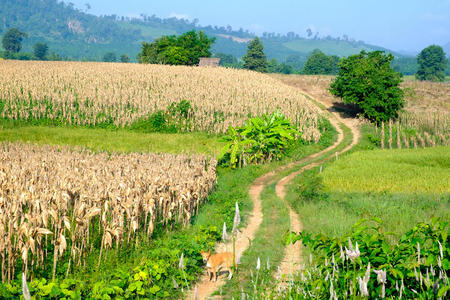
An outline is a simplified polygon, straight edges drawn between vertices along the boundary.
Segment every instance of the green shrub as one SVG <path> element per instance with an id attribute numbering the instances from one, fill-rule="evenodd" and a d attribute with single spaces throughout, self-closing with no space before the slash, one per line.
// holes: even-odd
<path id="1" fill-rule="evenodd" d="M 192 114 L 193 110 L 191 103 L 187 100 L 182 100 L 179 102 L 174 102 L 170 104 L 166 110 L 160 110 L 154 113 L 150 114 L 146 117 L 139 120 L 131 125 L 129 129 L 145 132 L 147 133 L 152 132 L 158 132 L 171 133 L 180 132 L 184 131 L 190 127 Z"/>
<path id="2" fill-rule="evenodd" d="M 328 195 L 324 191 L 323 178 L 315 173 L 309 172 L 304 174 L 305 175 L 299 183 L 297 189 L 299 197 L 302 201 L 311 201 L 324 200 L 328 198 Z"/>
<path id="3" fill-rule="evenodd" d="M 280 159 L 293 142 L 301 134 L 290 123 L 278 109 L 269 116 L 264 114 L 260 117 L 255 117 L 248 120 L 243 126 L 237 128 L 229 127 L 227 134 L 224 138 L 228 143 L 223 149 L 218 162 L 229 165 L 233 168 L 240 167 L 248 163 L 253 164 L 258 164 Z"/>
<path id="4" fill-rule="evenodd" d="M 449 226 L 448 222 L 434 218 L 431 224 L 421 223 L 417 225 L 399 239 L 397 243 L 391 244 L 391 233 L 383 231 L 381 220 L 371 218 L 361 220 L 354 225 L 350 234 L 339 238 L 330 238 L 323 235 L 314 236 L 303 232 L 294 239 L 301 240 L 305 246 L 311 248 L 316 255 L 316 263 L 310 266 L 307 270 L 311 276 L 307 281 L 300 279 L 305 276 L 306 272 L 301 275 L 295 283 L 298 287 L 299 294 L 310 293 L 328 298 L 336 295 L 340 298 L 349 296 L 352 290 L 354 294 L 363 294 L 361 288 L 367 285 L 368 298 L 389 297 L 398 297 L 427 299 L 444 297 L 449 288 L 448 275 L 450 271 Z M 381 279 L 374 270 L 386 272 L 385 279 Z M 360 279 L 366 282 L 361 284 Z"/>
<path id="5" fill-rule="evenodd" d="M 257 275 L 252 277 L 252 289 L 245 291 L 235 291 L 236 295 L 246 296 L 250 299 L 397 299 L 445 299 L 450 289 L 448 278 L 450 273 L 449 224 L 443 220 L 434 219 L 431 224 L 425 223 L 418 224 L 398 240 L 395 244 L 391 243 L 391 233 L 383 231 L 381 221 L 374 218 L 360 220 L 354 225 L 350 233 L 338 238 L 332 238 L 322 235 L 313 235 L 303 232 L 298 235 L 288 233 L 284 236 L 286 244 L 300 240 L 307 247 L 313 251 L 314 256 L 310 256 L 309 265 L 291 278 L 284 278 L 277 274 L 273 275 L 273 270 L 268 263 L 253 271 Z"/>

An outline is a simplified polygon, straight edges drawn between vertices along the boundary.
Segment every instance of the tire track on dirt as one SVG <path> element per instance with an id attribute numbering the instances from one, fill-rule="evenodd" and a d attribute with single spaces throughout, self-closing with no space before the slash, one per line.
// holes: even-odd
<path id="1" fill-rule="evenodd" d="M 290 206 L 285 199 L 286 193 L 286 186 L 297 176 L 306 170 L 311 169 L 319 165 L 333 157 L 332 153 L 325 159 L 306 165 L 299 170 L 291 173 L 278 181 L 275 188 L 276 193 L 279 198 L 284 201 L 289 209 L 290 221 L 290 231 L 299 232 L 303 230 L 303 227 L 300 219 L 298 215 Z M 329 112 L 333 116 L 329 120 L 337 130 L 339 135 L 337 140 L 334 144 L 323 151 L 318 153 L 317 157 L 325 153 L 338 147 L 342 143 L 344 134 L 338 123 L 341 123 L 345 125 L 351 129 L 353 137 L 352 138 L 352 142 L 343 149 L 336 153 L 339 155 L 349 150 L 358 143 L 360 135 L 359 130 L 353 120 L 344 119 L 339 116 L 338 112 L 334 111 Z M 301 251 L 301 243 L 288 244 L 285 249 L 285 253 L 282 261 L 280 265 L 280 273 L 291 277 L 293 273 L 301 268 L 303 263 L 303 257 Z M 318 100 L 304 93 L 309 97 L 324 105 L 328 110 L 332 110 L 329 104 Z"/>
<path id="2" fill-rule="evenodd" d="M 263 175 L 255 180 L 250 187 L 249 194 L 253 203 L 253 208 L 249 215 L 247 226 L 243 228 L 236 238 L 235 246 L 236 258 L 240 257 L 250 245 L 256 234 L 264 217 L 262 211 L 260 195 L 266 186 L 273 181 L 279 172 L 292 168 L 314 159 L 336 148 L 343 141 L 344 135 L 338 121 L 340 118 L 336 113 L 335 118 L 329 118 L 330 123 L 335 127 L 338 132 L 338 137 L 336 142 L 332 145 L 318 152 L 312 154 L 298 161 L 291 162 Z M 223 276 L 218 278 L 216 282 L 210 281 L 205 271 L 200 280 L 193 289 L 189 293 L 189 299 L 208 299 L 221 298 L 221 296 L 214 297 L 210 296 L 227 282 Z M 305 170 L 306 167 L 312 168 L 313 164 L 310 164 L 300 170 L 282 178 L 287 182 L 283 184 L 279 181 L 276 188 L 278 193 L 283 193 L 283 200 L 285 193 L 284 189 L 289 180 L 289 176 L 293 176 L 290 180 L 301 171 Z M 292 229 L 295 231 L 301 231 L 301 224 L 297 214 L 288 206 L 290 212 L 290 216 L 293 223 Z M 231 241 L 224 243 L 220 243 L 216 245 L 216 252 L 231 251 L 233 246 Z M 301 253 L 294 248 L 290 251 L 293 253 Z M 301 255 L 298 255 L 297 261 L 301 259 Z"/>

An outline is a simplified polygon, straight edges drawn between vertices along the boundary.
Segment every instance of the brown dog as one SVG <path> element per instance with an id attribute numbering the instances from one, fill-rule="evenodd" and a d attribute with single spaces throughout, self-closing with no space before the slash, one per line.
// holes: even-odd
<path id="1" fill-rule="evenodd" d="M 201 250 L 201 253 L 203 260 L 206 264 L 207 271 L 209 279 L 211 280 L 211 272 L 213 275 L 214 281 L 217 281 L 217 274 L 221 268 L 222 269 L 229 272 L 228 279 L 231 279 L 233 274 L 232 275 L 233 258 L 233 254 L 230 252 L 219 253 L 213 254 L 209 251 L 205 252 Z M 236 263 L 234 265 L 236 268 Z"/>

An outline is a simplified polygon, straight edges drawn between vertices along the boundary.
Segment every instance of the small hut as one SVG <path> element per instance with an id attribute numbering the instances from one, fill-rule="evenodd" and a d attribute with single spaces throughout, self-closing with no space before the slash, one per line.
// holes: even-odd
<path id="1" fill-rule="evenodd" d="M 198 66 L 211 67 L 218 67 L 220 62 L 220 58 L 213 58 L 201 57 L 199 62 Z"/>

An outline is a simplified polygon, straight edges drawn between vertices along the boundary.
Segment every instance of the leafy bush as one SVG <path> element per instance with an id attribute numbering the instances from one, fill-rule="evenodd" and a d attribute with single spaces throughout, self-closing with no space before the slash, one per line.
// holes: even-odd
<path id="1" fill-rule="evenodd" d="M 187 100 L 182 100 L 179 102 L 174 102 L 170 104 L 166 111 L 160 110 L 134 123 L 130 127 L 130 129 L 135 130 L 146 132 L 166 132 L 173 133 L 183 131 L 190 128 L 191 120 L 193 109 L 191 103 Z"/>
<path id="2" fill-rule="evenodd" d="M 363 51 L 360 54 L 341 59 L 339 63 L 339 71 L 337 76 L 330 86 L 330 92 L 335 96 L 342 98 L 346 104 L 356 104 L 365 118 L 379 123 L 391 119 L 397 118 L 399 112 L 404 106 L 403 92 L 398 85 L 402 82 L 401 74 L 393 70 L 389 63 L 394 59 L 391 54 L 385 55 L 380 51 L 376 51 L 367 53 Z"/>
<path id="3" fill-rule="evenodd" d="M 303 73 L 311 75 L 318 74 L 337 74 L 338 70 L 338 65 L 339 57 L 335 56 L 328 56 L 318 49 L 315 49 L 310 56 L 303 67 Z"/>
<path id="4" fill-rule="evenodd" d="M 116 298 L 135 299 L 141 297 L 152 299 L 170 298 L 174 299 L 182 296 L 182 288 L 189 288 L 189 284 L 197 280 L 197 275 L 203 271 L 203 263 L 199 250 L 206 249 L 211 249 L 216 241 L 220 239 L 221 235 L 215 226 L 204 227 L 200 227 L 192 232 L 180 232 L 167 239 L 157 240 L 150 250 L 147 250 L 144 257 L 137 266 L 130 270 L 120 266 L 115 266 L 114 270 L 102 278 L 94 280 L 90 279 L 84 280 L 69 278 L 52 281 L 42 278 L 34 279 L 28 283 L 31 295 L 43 299 L 107 299 Z M 21 281 L 15 281 L 10 284 L 0 284 L 0 299 L 16 299 L 22 295 Z M 183 268 L 180 268 L 180 258 L 183 253 Z"/>
<path id="5" fill-rule="evenodd" d="M 310 256 L 309 265 L 303 270 L 291 277 L 286 278 L 277 272 L 273 277 L 274 269 L 268 264 L 258 265 L 252 278 L 252 288 L 246 291 L 234 291 L 235 296 L 247 295 L 249 299 L 376 299 L 384 298 L 391 299 L 445 299 L 450 289 L 448 278 L 450 273 L 449 224 L 442 220 L 434 219 L 431 224 L 425 223 L 418 224 L 393 244 L 391 233 L 383 231 L 380 220 L 372 218 L 361 220 L 354 225 L 352 231 L 347 235 L 337 238 L 331 238 L 320 234 L 316 236 L 303 232 L 298 235 L 288 234 L 284 237 L 287 244 L 291 242 L 302 241 L 305 246 L 311 248 L 315 256 Z"/>
<path id="6" fill-rule="evenodd" d="M 241 167 L 247 163 L 258 164 L 280 159 L 287 149 L 300 134 L 290 123 L 278 109 L 269 116 L 264 114 L 260 117 L 255 117 L 248 120 L 243 126 L 236 128 L 230 126 L 227 134 L 224 138 L 227 143 L 223 149 L 219 159 L 222 164 L 229 164 L 232 168 Z"/>
<path id="7" fill-rule="evenodd" d="M 300 200 L 307 201 L 324 200 L 329 196 L 324 191 L 323 177 L 319 176 L 316 173 L 308 172 L 302 178 L 297 188 Z"/>
<path id="8" fill-rule="evenodd" d="M 361 220 L 355 224 L 350 234 L 339 238 L 332 238 L 321 235 L 313 236 L 303 231 L 292 240 L 301 240 L 304 245 L 312 249 L 317 256 L 316 263 L 308 268 L 309 278 L 305 277 L 307 272 L 302 273 L 294 284 L 298 286 L 297 292 L 301 295 L 309 294 L 325 296 L 325 298 L 342 297 L 346 298 L 353 294 L 373 298 L 383 297 L 428 298 L 444 298 L 449 288 L 448 276 L 450 271 L 449 224 L 443 220 L 433 219 L 432 224 L 422 223 L 417 225 L 399 239 L 395 244 L 391 244 L 392 234 L 388 232 L 384 232 L 380 220 L 373 218 Z"/>

